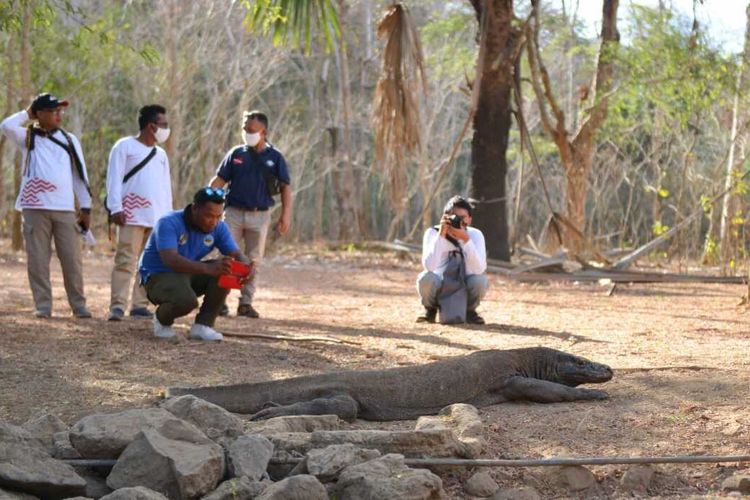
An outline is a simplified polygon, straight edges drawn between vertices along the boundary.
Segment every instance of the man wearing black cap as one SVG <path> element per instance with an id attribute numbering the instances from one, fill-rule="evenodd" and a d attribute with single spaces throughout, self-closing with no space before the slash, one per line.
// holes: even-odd
<path id="1" fill-rule="evenodd" d="M 254 263 L 254 269 L 257 270 L 262 259 L 271 218 L 270 210 L 275 204 L 273 196 L 280 193 L 282 207 L 281 214 L 275 229 L 281 235 L 286 234 L 290 228 L 292 209 L 292 193 L 290 185 L 290 177 L 284 156 L 267 140 L 268 117 L 260 111 L 248 111 L 243 114 L 244 122 L 243 129 L 244 145 L 234 147 L 223 159 L 210 183 L 211 188 L 222 188 L 228 184 L 229 188 L 225 212 L 225 219 L 236 242 L 241 246 L 244 241 L 245 255 Z M 260 317 L 252 304 L 255 291 L 255 279 L 247 282 L 242 288 L 236 315 L 251 318 Z"/>
<path id="2" fill-rule="evenodd" d="M 78 139 L 61 128 L 64 109 L 69 103 L 50 94 L 39 94 L 27 109 L 11 115 L 0 123 L 0 129 L 22 149 L 23 176 L 15 208 L 23 213 L 23 231 L 27 255 L 27 271 L 36 309 L 35 317 L 50 318 L 52 310 L 52 295 L 50 277 L 51 242 L 54 237 L 57 255 L 62 267 L 64 283 L 70 306 L 76 318 L 90 318 L 91 314 L 87 308 L 84 292 L 79 234 L 88 230 L 90 222 L 91 198 L 86 168 Z M 35 121 L 27 127 L 23 125 L 30 120 Z M 76 198 L 80 210 L 76 215 Z"/>

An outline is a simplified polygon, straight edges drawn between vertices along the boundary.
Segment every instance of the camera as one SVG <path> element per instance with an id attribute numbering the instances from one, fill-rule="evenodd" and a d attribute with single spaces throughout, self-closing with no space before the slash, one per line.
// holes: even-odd
<path id="1" fill-rule="evenodd" d="M 462 227 L 462 223 L 463 219 L 461 216 L 454 214 L 450 216 L 449 220 L 452 227 L 459 229 Z"/>

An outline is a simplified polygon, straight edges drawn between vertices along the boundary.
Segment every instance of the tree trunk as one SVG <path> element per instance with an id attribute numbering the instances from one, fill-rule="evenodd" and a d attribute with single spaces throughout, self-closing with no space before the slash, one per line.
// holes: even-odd
<path id="1" fill-rule="evenodd" d="M 341 41 L 337 49 L 337 60 L 341 106 L 342 136 L 339 150 L 340 158 L 337 166 L 340 170 L 337 190 L 340 197 L 341 223 L 339 238 L 343 240 L 361 240 L 360 221 L 360 212 L 358 202 L 358 187 L 355 181 L 352 158 L 351 123 L 351 108 L 349 72 L 348 65 L 348 57 L 345 44 Z"/>
<path id="2" fill-rule="evenodd" d="M 737 210 L 736 199 L 731 190 L 735 177 L 738 172 L 738 165 L 735 165 L 735 152 L 737 140 L 738 116 L 740 112 L 739 103 L 739 97 L 743 90 L 743 85 L 750 55 L 750 4 L 746 10 L 746 27 L 742 61 L 738 70 L 732 112 L 732 119 L 730 133 L 729 153 L 727 158 L 724 188 L 729 191 L 722 197 L 722 205 L 720 222 L 719 237 L 722 262 L 725 269 L 729 266 L 729 262 L 736 257 L 737 249 L 737 238 L 731 228 L 733 219 Z"/>
<path id="3" fill-rule="evenodd" d="M 6 91 L 6 104 L 3 117 L 9 116 L 13 112 L 14 89 L 14 79 L 11 75 L 15 74 L 15 38 L 10 36 L 6 44 L 6 62 L 7 66 Z M 7 194 L 5 190 L 5 174 L 6 170 L 4 161 L 5 151 L 5 146 L 7 142 L 7 138 L 3 133 L 0 137 L 0 203 L 2 203 L 2 213 L 0 213 L 0 220 L 4 222 L 10 213 L 14 212 L 13 203 L 6 200 Z"/>
<path id="4" fill-rule="evenodd" d="M 539 0 L 532 0 L 535 22 L 534 27 L 529 26 L 528 37 L 528 50 L 532 83 L 540 111 L 540 116 L 545 130 L 557 146 L 566 176 L 566 206 L 568 219 L 582 234 L 585 228 L 586 218 L 585 206 L 588 188 L 588 178 L 593 164 L 596 134 L 601 127 L 606 117 L 608 109 L 608 95 L 611 90 L 614 70 L 614 58 L 613 49 L 619 42 L 616 21 L 619 0 L 603 0 L 602 15 L 602 40 L 597 61 L 595 77 L 589 92 L 588 111 L 582 118 L 577 130 L 570 141 L 565 112 L 557 102 L 548 73 L 541 59 L 538 43 L 539 19 Z M 575 245 L 580 246 L 585 242 L 571 240 Z M 583 248 L 570 248 L 575 253 Z M 551 117 L 548 113 L 547 105 L 551 110 Z"/>
<path id="5" fill-rule="evenodd" d="M 21 77 L 19 97 L 18 105 L 22 108 L 26 108 L 32 95 L 31 88 L 30 33 L 32 18 L 32 11 L 33 7 L 32 2 L 27 2 L 23 4 L 23 17 L 21 30 L 20 57 L 20 66 L 19 66 Z M 20 251 L 23 247 L 23 239 L 21 231 L 21 213 L 14 210 L 12 233 L 12 248 Z M 21 156 L 19 152 L 16 156 L 14 174 L 14 192 L 17 193 L 20 188 L 22 172 L 21 169 Z"/>
<path id="6" fill-rule="evenodd" d="M 480 46 L 475 84 L 479 86 L 478 104 L 473 122 L 474 130 L 471 149 L 471 157 L 473 169 L 471 195 L 476 201 L 472 224 L 481 230 L 485 236 L 488 256 L 496 259 L 509 260 L 506 190 L 507 159 L 506 154 L 511 124 L 511 90 L 513 86 L 513 76 L 516 71 L 514 57 L 519 39 L 519 31 L 512 26 L 514 16 L 512 0 L 471 0 L 480 23 L 486 22 L 486 34 L 483 38 L 484 47 Z"/>

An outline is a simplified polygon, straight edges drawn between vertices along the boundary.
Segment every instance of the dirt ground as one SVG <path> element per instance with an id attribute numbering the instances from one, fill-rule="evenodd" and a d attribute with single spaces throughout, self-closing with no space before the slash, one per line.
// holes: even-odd
<path id="1" fill-rule="evenodd" d="M 519 284 L 491 276 L 491 289 L 480 309 L 488 324 L 479 328 L 415 324 L 420 308 L 413 284 L 420 265 L 415 260 L 388 253 L 330 250 L 319 248 L 277 250 L 265 263 L 255 304 L 263 319 L 220 318 L 216 328 L 226 333 L 323 335 L 352 343 L 298 342 L 230 337 L 218 345 L 196 342 L 168 343 L 152 338 L 150 321 L 106 322 L 111 256 L 104 253 L 86 255 L 86 290 L 94 320 L 73 320 L 67 307 L 58 264 L 53 258 L 55 314 L 50 320 L 34 319 L 23 254 L 10 252 L 5 241 L 0 249 L 0 382 L 0 419 L 20 424 L 40 410 L 54 413 L 70 424 L 87 414 L 154 405 L 164 387 L 174 385 L 240 383 L 345 369 L 361 369 L 421 363 L 483 349 L 546 346 L 578 354 L 614 367 L 616 377 L 602 387 L 612 395 L 609 401 L 554 404 L 505 404 L 480 409 L 490 441 L 484 458 L 614 455 L 750 454 L 750 360 L 750 313 L 737 305 L 744 287 L 720 285 L 623 285 L 609 298 L 599 285 L 555 284 Z M 736 464 L 706 465 L 659 466 L 648 495 L 680 497 L 717 492 L 722 479 L 743 467 Z M 540 479 L 539 469 L 489 469 L 502 486 L 534 485 L 546 498 L 571 496 Z M 598 483 L 581 497 L 611 498 L 617 495 L 617 484 L 627 466 L 592 467 Z M 461 469 L 440 474 L 453 498 L 464 498 L 461 483 L 474 471 Z M 405 427 L 406 423 L 377 424 L 381 428 Z M 178 327 L 186 332 L 190 320 L 182 320 Z M 232 312 L 236 304 L 235 294 L 229 299 Z"/>

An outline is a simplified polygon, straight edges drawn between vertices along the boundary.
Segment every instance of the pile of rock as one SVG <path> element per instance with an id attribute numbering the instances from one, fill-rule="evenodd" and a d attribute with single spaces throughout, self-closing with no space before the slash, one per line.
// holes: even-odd
<path id="1" fill-rule="evenodd" d="M 69 428 L 54 416 L 42 415 L 29 421 L 21 427 L 0 423 L 0 498 L 21 499 L 44 498 L 169 499 L 325 499 L 331 496 L 342 499 L 383 498 L 437 499 L 445 497 L 441 478 L 426 469 L 411 469 L 404 462 L 404 455 L 451 456 L 477 456 L 483 445 L 480 422 L 475 409 L 466 405 L 449 406 L 438 416 L 420 420 L 415 431 L 393 431 L 341 430 L 342 423 L 336 416 L 281 417 L 260 423 L 247 423 L 219 407 L 190 395 L 164 401 L 160 407 L 86 416 Z M 72 467 L 76 460 L 115 462 L 111 467 Z"/>

